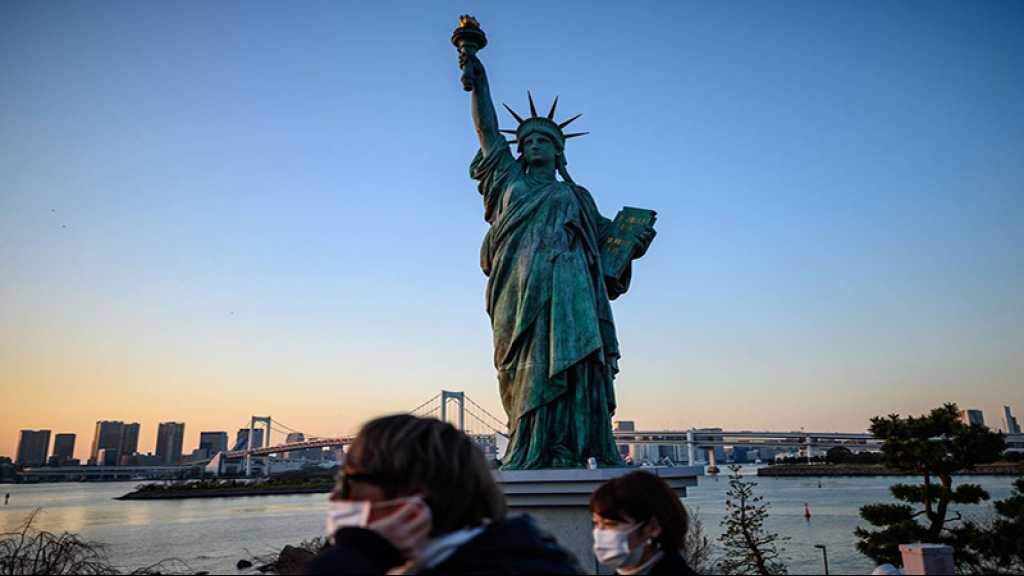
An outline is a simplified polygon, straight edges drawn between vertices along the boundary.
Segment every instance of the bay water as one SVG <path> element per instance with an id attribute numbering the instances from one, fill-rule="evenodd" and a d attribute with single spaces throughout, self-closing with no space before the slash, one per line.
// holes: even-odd
<path id="1" fill-rule="evenodd" d="M 113 499 L 134 489 L 135 483 L 109 483 L 63 483 L 22 485 L 0 484 L 0 495 L 11 493 L 10 504 L 0 507 L 0 534 L 17 530 L 29 514 L 38 509 L 33 526 L 42 530 L 77 532 L 88 540 L 104 544 L 110 560 L 121 569 L 129 570 L 172 558 L 182 560 L 195 571 L 206 570 L 216 573 L 234 573 L 237 560 L 276 552 L 285 547 L 323 534 L 326 494 L 153 501 L 118 501 Z M 801 478 L 761 477 L 755 490 L 771 505 L 766 528 L 791 539 L 785 544 L 791 574 L 814 574 L 822 572 L 822 552 L 813 545 L 825 545 L 832 573 L 869 574 L 875 565 L 855 550 L 854 527 L 867 525 L 858 515 L 859 507 L 868 503 L 893 501 L 887 487 L 898 482 L 911 482 L 913 478 L 879 477 L 820 478 Z M 713 539 L 720 535 L 729 478 L 723 475 L 700 477 L 698 487 L 690 489 L 683 503 L 702 520 L 706 534 Z M 997 500 L 1011 493 L 1012 477 L 963 476 L 956 481 L 979 483 Z M 959 508 L 967 516 L 990 515 L 991 503 Z M 812 513 L 809 520 L 804 517 L 805 502 Z M 745 467 L 744 474 L 754 474 L 754 467 Z"/>

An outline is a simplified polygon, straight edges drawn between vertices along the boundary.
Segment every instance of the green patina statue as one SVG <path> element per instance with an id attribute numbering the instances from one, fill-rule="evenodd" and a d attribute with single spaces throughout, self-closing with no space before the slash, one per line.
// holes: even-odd
<path id="1" fill-rule="evenodd" d="M 524 119 L 505 106 L 519 124 L 516 130 L 500 130 L 485 71 L 476 53 L 487 41 L 476 20 L 464 15 L 451 40 L 458 47 L 463 87 L 472 93 L 472 115 L 481 147 L 469 168 L 483 198 L 485 220 L 491 225 L 481 245 L 481 266 L 487 278 L 486 302 L 493 329 L 494 357 L 502 402 L 509 420 L 510 443 L 502 469 L 570 468 L 586 466 L 590 457 L 602 466 L 623 466 L 610 426 L 615 407 L 613 379 L 618 370 L 619 351 L 610 301 L 628 290 L 631 274 L 630 261 L 643 256 L 654 237 L 654 211 L 625 208 L 614 221 L 601 216 L 589 191 L 573 182 L 566 169 L 565 141 L 583 133 L 563 133 L 563 129 L 580 115 L 558 124 L 554 119 L 557 97 L 546 116 L 539 116 L 530 95 L 530 116 Z M 501 131 L 515 134 L 514 141 L 507 142 Z M 509 144 L 516 144 L 518 157 L 512 154 Z"/>

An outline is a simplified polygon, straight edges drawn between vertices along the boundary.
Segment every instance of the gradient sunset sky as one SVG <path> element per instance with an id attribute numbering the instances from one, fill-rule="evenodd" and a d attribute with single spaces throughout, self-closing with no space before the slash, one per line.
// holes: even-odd
<path id="1" fill-rule="evenodd" d="M 573 128 L 592 132 L 567 147 L 570 171 L 611 218 L 623 204 L 657 209 L 659 235 L 647 256 L 635 266 L 631 292 L 614 303 L 622 352 L 618 416 L 642 427 L 861 430 L 873 414 L 923 412 L 947 400 L 982 409 L 992 425 L 1004 403 L 1024 417 L 1024 2 L 665 2 L 659 3 L 443 2 L 9 2 L 0 3 L 0 455 L 14 455 L 19 428 L 78 433 L 77 455 L 84 458 L 100 418 L 142 422 L 141 450 L 151 451 L 160 421 L 186 421 L 186 452 L 196 447 L 199 430 L 235 430 L 257 413 L 318 435 L 353 432 L 366 417 L 412 408 L 441 389 L 463 390 L 493 413 L 500 413 L 478 253 L 486 225 L 468 166 L 477 146 L 450 36 L 460 13 L 477 15 L 491 42 L 481 53 L 496 98 L 523 112 L 528 88 L 544 109 L 560 94 L 559 118 L 583 112 Z"/>

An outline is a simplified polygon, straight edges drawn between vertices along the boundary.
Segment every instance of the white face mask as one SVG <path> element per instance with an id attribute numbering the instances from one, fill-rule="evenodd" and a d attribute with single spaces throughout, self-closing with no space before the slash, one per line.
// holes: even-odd
<path id="1" fill-rule="evenodd" d="M 643 555 L 645 546 L 641 545 L 634 549 L 630 549 L 629 542 L 629 536 L 643 525 L 638 523 L 629 528 L 612 529 L 606 528 L 593 528 L 593 553 L 600 563 L 613 569 L 638 564 Z"/>
<path id="2" fill-rule="evenodd" d="M 373 502 L 366 500 L 329 500 L 326 518 L 326 535 L 330 540 L 338 530 L 346 527 L 358 527 L 365 528 L 369 527 L 369 517 L 373 507 L 384 508 L 399 506 L 410 500 L 419 499 L 418 495 L 379 502 Z"/>

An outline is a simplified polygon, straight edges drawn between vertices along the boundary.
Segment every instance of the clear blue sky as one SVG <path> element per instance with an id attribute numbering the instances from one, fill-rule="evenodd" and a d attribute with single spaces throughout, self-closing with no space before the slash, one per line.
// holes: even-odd
<path id="1" fill-rule="evenodd" d="M 570 142 L 567 153 L 573 178 L 590 189 L 606 216 L 629 204 L 659 210 L 659 238 L 635 270 L 632 291 L 615 303 L 623 355 L 619 415 L 647 426 L 721 426 L 861 430 L 875 413 L 922 412 L 947 399 L 984 410 L 991 424 L 1003 402 L 1024 413 L 1024 8 L 1022 2 L 910 2 L 548 3 L 4 2 L 0 7 L 0 324 L 0 454 L 12 452 L 19 427 L 79 431 L 79 454 L 91 440 L 93 421 L 103 418 L 143 421 L 142 450 L 151 449 L 158 420 L 187 421 L 187 450 L 201 429 L 236 429 L 252 414 L 267 413 L 316 434 L 351 431 L 367 416 L 413 407 L 443 388 L 462 389 L 496 413 L 498 405 L 478 253 L 484 231 L 481 202 L 467 171 L 477 144 L 449 37 L 460 12 L 477 15 L 491 42 L 482 52 L 496 98 L 524 111 L 528 87 L 542 108 L 560 94 L 560 117 L 584 112 L 573 127 L 593 133 Z"/>

